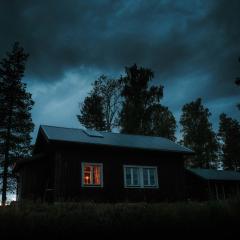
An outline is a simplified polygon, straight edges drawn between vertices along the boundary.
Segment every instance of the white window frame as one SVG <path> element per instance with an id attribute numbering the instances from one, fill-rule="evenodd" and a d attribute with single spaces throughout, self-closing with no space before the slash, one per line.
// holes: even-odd
<path id="1" fill-rule="evenodd" d="M 84 188 L 88 187 L 99 188 L 103 188 L 104 184 L 103 186 L 103 165 L 102 163 L 88 162 L 82 162 L 81 164 L 82 172 L 81 170 L 82 174 L 82 182 L 81 186 Z M 90 185 L 84 184 L 84 169 L 85 165 L 98 166 L 100 166 L 100 179 L 101 183 L 100 181 L 101 184 L 100 185 L 88 184 Z"/>
<path id="2" fill-rule="evenodd" d="M 133 165 L 123 165 L 124 181 L 124 188 L 159 188 L 158 179 L 158 167 L 156 166 L 151 166 Z M 140 184 L 138 185 L 127 185 L 126 168 L 138 168 L 139 170 L 139 180 Z M 144 169 L 154 169 L 155 185 L 144 185 L 143 170 Z"/>

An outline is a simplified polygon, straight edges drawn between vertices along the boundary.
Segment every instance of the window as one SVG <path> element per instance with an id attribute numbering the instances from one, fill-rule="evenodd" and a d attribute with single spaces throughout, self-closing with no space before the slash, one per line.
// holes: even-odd
<path id="1" fill-rule="evenodd" d="M 135 167 L 127 167 L 125 168 L 126 174 L 126 185 L 129 186 L 140 186 L 140 179 L 139 168 Z"/>
<path id="2" fill-rule="evenodd" d="M 102 165 L 103 164 L 95 163 L 82 163 L 82 186 L 92 186 L 101 187 L 103 186 Z"/>
<path id="3" fill-rule="evenodd" d="M 143 182 L 144 186 L 155 186 L 156 184 L 156 168 L 143 168 Z"/>
<path id="4" fill-rule="evenodd" d="M 151 167 L 145 166 L 135 166 L 125 165 L 124 168 L 124 179 L 125 187 L 130 187 L 149 188 L 157 188 L 158 186 L 158 180 L 157 171 L 157 167 L 155 167 L 149 166 Z"/>

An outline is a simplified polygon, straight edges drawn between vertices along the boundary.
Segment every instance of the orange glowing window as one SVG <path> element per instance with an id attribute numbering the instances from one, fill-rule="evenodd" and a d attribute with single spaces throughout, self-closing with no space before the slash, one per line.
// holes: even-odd
<path id="1" fill-rule="evenodd" d="M 83 185 L 86 186 L 102 186 L 102 164 L 101 164 L 83 163 Z"/>

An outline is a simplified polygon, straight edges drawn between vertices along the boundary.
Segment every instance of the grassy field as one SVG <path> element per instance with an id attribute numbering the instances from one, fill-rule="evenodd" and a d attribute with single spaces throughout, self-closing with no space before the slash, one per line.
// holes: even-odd
<path id="1" fill-rule="evenodd" d="M 208 232 L 223 235 L 223 234 L 230 235 L 239 230 L 240 224 L 240 200 L 209 202 L 199 203 L 194 202 L 182 203 L 160 203 L 156 204 L 138 203 L 122 203 L 112 204 L 78 203 L 57 204 L 51 205 L 26 203 L 16 206 L 0 207 L 0 234 L 24 236 L 43 234 L 43 233 L 60 236 L 67 236 L 75 234 L 88 233 L 111 233 L 116 232 L 123 233 L 146 232 L 150 233 L 157 232 L 161 235 L 163 232 L 171 234 L 176 230 L 183 233 L 198 232 L 198 235 Z"/>

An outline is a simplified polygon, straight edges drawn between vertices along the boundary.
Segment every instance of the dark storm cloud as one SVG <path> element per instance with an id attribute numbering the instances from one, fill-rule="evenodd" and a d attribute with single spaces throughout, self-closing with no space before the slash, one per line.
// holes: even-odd
<path id="1" fill-rule="evenodd" d="M 8 49 L 13 41 L 19 40 L 30 54 L 27 72 L 28 77 L 43 82 L 51 82 L 55 83 L 61 80 L 66 72 L 82 67 L 96 69 L 106 74 L 110 72 L 122 72 L 125 66 L 135 63 L 152 68 L 156 74 L 155 82 L 161 82 L 168 89 L 173 89 L 171 94 L 166 92 L 166 96 L 173 96 L 178 95 L 181 100 L 181 105 L 194 98 L 201 96 L 207 101 L 236 96 L 239 90 L 233 84 L 235 77 L 240 75 L 237 59 L 240 55 L 240 33 L 239 29 L 240 17 L 240 0 L 215 0 L 155 1 L 142 1 L 138 0 L 126 1 L 110 1 L 48 0 L 43 1 L 25 0 L 14 0 L 8 1 L 0 0 L 0 27 L 1 31 L 0 46 L 1 55 Z M 167 100 L 174 109 L 179 107 L 179 101 Z M 181 91 L 186 95 L 180 96 Z"/>
<path id="2" fill-rule="evenodd" d="M 212 8 L 205 17 L 191 24 L 190 29 L 200 32 L 200 36 L 196 41 L 196 45 L 191 52 L 197 56 L 197 61 L 193 61 L 193 68 L 197 68 L 209 73 L 211 76 L 209 83 L 209 88 L 205 88 L 205 95 L 208 95 L 214 98 L 218 96 L 226 97 L 227 95 L 236 94 L 240 91 L 232 84 L 234 80 L 239 73 L 240 66 L 237 60 L 240 55 L 240 33 L 239 29 L 240 17 L 239 13 L 240 7 L 240 1 L 216 1 Z M 191 44 L 195 44 L 193 40 Z"/>

